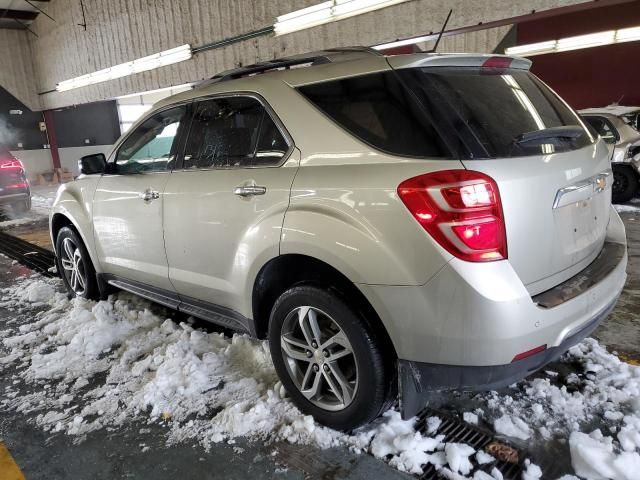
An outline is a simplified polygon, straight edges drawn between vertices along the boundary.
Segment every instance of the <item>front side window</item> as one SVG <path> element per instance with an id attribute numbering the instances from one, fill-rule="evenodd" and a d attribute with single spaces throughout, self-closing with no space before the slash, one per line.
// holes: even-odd
<path id="1" fill-rule="evenodd" d="M 587 116 L 583 119 L 594 129 L 597 134 L 601 136 L 605 142 L 610 144 L 614 144 L 618 141 L 618 136 L 616 130 L 613 126 L 610 121 L 603 117 L 599 116 Z"/>
<path id="2" fill-rule="evenodd" d="M 244 168 L 249 167 L 274 166 L 280 164 L 289 149 L 289 145 L 268 112 L 257 99 L 250 97 L 230 97 L 205 100 L 197 103 L 188 139 L 186 143 L 183 168 L 190 169 Z"/>
<path id="3" fill-rule="evenodd" d="M 158 172 L 170 170 L 174 167 L 177 153 L 176 139 L 186 111 L 185 105 L 165 110 L 150 117 L 137 127 L 127 138 L 119 149 L 115 159 L 114 173 L 121 174 L 132 174 Z"/>

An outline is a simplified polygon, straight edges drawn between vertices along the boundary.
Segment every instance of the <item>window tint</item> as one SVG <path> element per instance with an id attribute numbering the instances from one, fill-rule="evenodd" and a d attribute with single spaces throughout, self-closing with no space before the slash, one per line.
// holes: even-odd
<path id="1" fill-rule="evenodd" d="M 593 116 L 587 116 L 583 118 L 595 131 L 599 135 L 608 143 L 613 144 L 618 140 L 618 135 L 616 130 L 610 122 L 610 121 L 603 117 Z"/>
<path id="2" fill-rule="evenodd" d="M 576 114 L 570 109 L 551 91 L 530 72 L 512 69 L 497 73 L 484 71 L 478 68 L 459 68 L 439 67 L 416 69 L 399 69 L 398 74 L 415 93 L 427 112 L 457 132 L 467 146 L 473 157 L 482 158 L 510 157 L 553 153 L 581 148 L 592 142 L 592 138 L 583 127 Z M 524 135 L 550 129 L 555 127 L 574 127 L 578 135 L 566 135 L 567 129 L 554 130 L 559 133 L 555 138 L 551 129 L 548 135 Z"/>
<path id="3" fill-rule="evenodd" d="M 448 157 L 450 154 L 439 134 L 420 108 L 413 95 L 402 84 L 393 72 L 384 72 L 300 87 L 299 91 L 307 98 L 342 127 L 361 140 L 379 149 L 396 155 L 426 157 Z"/>
<path id="4" fill-rule="evenodd" d="M 197 103 L 185 151 L 183 169 L 229 168 L 237 168 L 263 166 L 271 166 L 279 164 L 289 149 L 286 141 L 270 116 L 258 100 L 250 97 L 233 97 L 207 100 Z"/>
<path id="5" fill-rule="evenodd" d="M 130 174 L 165 171 L 174 168 L 177 147 L 175 140 L 186 111 L 185 105 L 166 110 L 154 115 L 142 123 L 124 142 L 118 151 L 115 161 L 115 173 L 124 174 Z"/>

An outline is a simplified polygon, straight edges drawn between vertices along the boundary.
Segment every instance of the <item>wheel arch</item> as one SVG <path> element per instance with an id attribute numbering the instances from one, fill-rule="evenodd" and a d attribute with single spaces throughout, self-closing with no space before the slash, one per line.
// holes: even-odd
<path id="1" fill-rule="evenodd" d="M 339 295 L 358 311 L 372 329 L 382 343 L 385 352 L 397 358 L 396 350 L 385 326 L 380 317 L 364 294 L 350 279 L 333 266 L 325 262 L 310 256 L 299 254 L 284 254 L 270 260 L 261 268 L 254 282 L 252 297 L 252 310 L 256 336 L 263 339 L 267 336 L 270 313 L 278 297 L 291 287 L 303 284 L 314 285 L 330 289 Z"/>

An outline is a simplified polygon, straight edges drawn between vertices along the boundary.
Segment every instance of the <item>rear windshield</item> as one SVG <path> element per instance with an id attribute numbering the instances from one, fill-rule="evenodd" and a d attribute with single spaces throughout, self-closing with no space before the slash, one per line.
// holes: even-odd
<path id="1" fill-rule="evenodd" d="M 338 124 L 356 137 L 378 149 L 397 155 L 432 158 L 497 158 L 546 154 L 579 149 L 593 142 L 593 138 L 576 114 L 531 73 L 519 70 L 510 70 L 488 74 L 478 68 L 432 68 L 402 69 L 300 87 L 299 91 Z"/>

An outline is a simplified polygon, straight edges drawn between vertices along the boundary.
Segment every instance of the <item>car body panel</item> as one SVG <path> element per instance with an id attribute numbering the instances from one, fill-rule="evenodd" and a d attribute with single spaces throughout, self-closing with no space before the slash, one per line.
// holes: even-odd
<path id="1" fill-rule="evenodd" d="M 420 287 L 369 285 L 358 285 L 383 320 L 400 358 L 407 360 L 427 363 L 472 366 L 502 365 L 511 363 L 516 355 L 542 345 L 550 347 L 560 345 L 564 340 L 617 298 L 625 283 L 627 259 L 626 254 L 605 279 L 577 297 L 551 309 L 543 309 L 537 306 L 509 262 L 472 263 L 454 259 L 425 285 Z M 624 226 L 616 211 L 611 207 L 609 226 L 607 230 L 607 241 L 626 245 Z M 403 316 L 396 316 L 400 310 Z"/>
<path id="2" fill-rule="evenodd" d="M 261 267 L 280 253 L 279 248 L 282 225 L 289 202 L 290 189 L 299 164 L 299 152 L 295 149 L 281 167 L 197 170 L 176 170 L 170 176 L 165 193 L 164 222 L 169 226 L 164 232 L 170 280 L 179 294 L 184 295 L 232 309 L 248 318 L 252 316 L 251 296 L 255 279 Z M 234 194 L 234 188 L 243 185 L 266 186 L 266 194 L 244 197 Z"/>
<path id="3" fill-rule="evenodd" d="M 165 186 L 169 179 L 170 171 L 130 175 L 102 175 L 97 184 L 93 201 L 93 219 L 95 248 L 99 262 L 103 270 L 109 273 L 169 290 L 173 289 L 168 277 L 168 269 L 164 243 L 163 222 L 163 206 Z M 141 195 L 148 190 L 158 192 L 159 198 L 148 201 L 142 199 Z"/>

